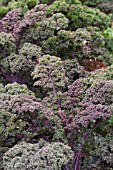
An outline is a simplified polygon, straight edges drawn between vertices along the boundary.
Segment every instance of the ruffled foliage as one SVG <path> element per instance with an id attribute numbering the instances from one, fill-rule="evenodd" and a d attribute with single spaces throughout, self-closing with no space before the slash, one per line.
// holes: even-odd
<path id="1" fill-rule="evenodd" d="M 22 15 L 22 11 L 19 7 L 19 9 L 15 9 L 8 12 L 2 19 L 3 20 L 1 20 L 6 32 L 12 32 L 14 28 L 14 26 L 18 20 L 21 20 Z"/>
<path id="2" fill-rule="evenodd" d="M 16 48 L 15 43 L 15 41 L 12 35 L 10 34 L 8 34 L 4 32 L 0 32 L 0 58 L 1 58 L 5 57 L 9 55 L 13 52 L 15 52 Z"/>
<path id="3" fill-rule="evenodd" d="M 15 82 L 16 83 L 10 84 L 8 84 L 4 86 L 1 84 L 0 85 L 0 93 L 11 94 L 11 95 L 22 94 L 27 94 L 32 96 L 36 96 L 35 95 L 32 91 L 29 90 L 25 84 L 21 85 Z"/>
<path id="4" fill-rule="evenodd" d="M 41 56 L 41 48 L 38 46 L 33 44 L 27 43 L 26 42 L 20 50 L 19 49 L 19 54 L 11 53 L 11 55 L 6 58 L 3 59 L 1 63 L 3 68 L 7 70 L 6 71 L 10 70 L 13 73 L 19 73 L 21 70 L 22 75 L 25 71 L 26 72 L 30 74 L 32 70 L 33 70 L 35 66 L 38 61 L 38 60 Z"/>
<path id="5" fill-rule="evenodd" d="M 0 3 L 0 18 L 1 18 L 6 14 L 7 14 L 8 11 L 20 8 L 22 9 L 22 13 L 24 14 L 26 12 L 30 9 L 34 7 L 38 4 L 39 1 L 37 0 L 17 0 L 19 1 L 13 0 L 1 0 Z"/>
<path id="6" fill-rule="evenodd" d="M 36 144 L 29 144 L 24 142 L 17 145 L 16 145 L 7 152 L 6 153 L 4 156 L 4 170 L 10 169 L 12 170 L 20 168 L 23 169 L 33 169 L 33 170 L 37 169 L 41 169 L 45 170 L 48 169 L 52 170 L 52 169 L 56 170 L 60 170 L 62 166 L 62 165 L 66 164 L 71 160 L 73 156 L 73 152 L 72 152 L 70 147 L 61 143 L 57 142 L 53 143 L 50 144 L 44 141 L 40 141 Z"/>
<path id="7" fill-rule="evenodd" d="M 62 58 L 63 59 L 71 59 L 75 58 L 82 64 L 86 66 L 88 65 L 88 61 L 92 59 L 93 60 L 98 60 L 103 61 L 108 64 L 110 64 L 112 61 L 112 55 L 109 50 L 105 47 L 105 41 L 104 37 L 99 29 L 97 28 L 88 27 L 87 29 L 85 28 L 82 29 L 80 28 L 75 31 L 69 31 L 63 30 L 59 31 L 57 35 L 49 38 L 43 43 L 42 48 L 43 52 L 48 54 L 53 55 L 53 54 Z M 109 60 L 108 58 L 109 55 Z"/>
<path id="8" fill-rule="evenodd" d="M 66 81 L 68 81 L 68 79 L 65 74 L 65 69 L 63 68 L 61 59 L 57 57 L 48 55 L 46 55 L 42 56 L 39 60 L 39 62 L 36 66 L 33 72 L 32 73 L 33 79 L 37 79 L 39 80 L 34 83 L 35 86 L 42 86 L 44 88 L 50 89 L 52 88 L 63 87 L 65 86 Z"/>
<path id="9" fill-rule="evenodd" d="M 95 6 L 96 4 L 103 3 L 108 3 L 113 1 L 111 0 L 94 0 L 90 1 L 88 0 L 84 1 L 86 0 L 81 0 L 82 3 L 90 6 L 91 4 L 91 6 Z"/>
<path id="10" fill-rule="evenodd" d="M 113 65 L 110 65 L 112 66 L 105 68 L 107 69 L 99 69 L 95 71 L 94 71 L 87 75 L 86 79 L 83 79 L 83 80 L 87 85 L 88 86 L 96 82 L 102 80 L 100 81 L 107 80 L 113 80 Z"/>
<path id="11" fill-rule="evenodd" d="M 62 0 L 64 1 L 57 1 L 53 2 L 53 3 L 48 9 L 48 15 L 52 15 L 53 13 L 58 12 L 66 13 L 67 18 L 70 20 L 70 26 L 69 28 L 73 30 L 73 29 L 78 28 L 85 27 L 93 25 L 93 26 L 97 26 L 101 28 L 104 28 L 108 26 L 109 24 L 109 17 L 108 17 L 98 9 L 92 9 L 86 6 L 82 5 L 81 5 L 80 1 L 76 0 L 74 2 L 72 1 L 69 3 L 65 1 L 67 0 Z"/>
<path id="12" fill-rule="evenodd" d="M 33 0 L 2 0 L 0 3 L 0 90 L 0 168 L 4 170 L 28 169 L 51 170 L 84 170 L 113 169 L 113 114 L 113 39 L 112 12 L 112 1 L 108 0 L 85 0 Z"/>

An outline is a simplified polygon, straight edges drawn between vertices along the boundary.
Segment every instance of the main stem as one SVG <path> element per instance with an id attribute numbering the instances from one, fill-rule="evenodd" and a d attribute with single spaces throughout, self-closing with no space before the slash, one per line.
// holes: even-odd
<path id="1" fill-rule="evenodd" d="M 66 121 L 66 115 L 62 112 L 60 103 L 58 99 L 57 100 L 56 102 L 58 107 L 59 116 L 64 124 L 65 122 L 66 124 L 67 119 Z M 53 91 L 53 95 L 56 99 L 57 95 L 57 94 L 55 86 L 54 81 L 51 75 L 49 76 L 50 78 L 51 83 L 52 85 Z"/>

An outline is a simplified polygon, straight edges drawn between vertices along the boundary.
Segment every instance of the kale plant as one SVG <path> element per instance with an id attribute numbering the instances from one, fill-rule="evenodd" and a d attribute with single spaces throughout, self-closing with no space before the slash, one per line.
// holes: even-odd
<path id="1" fill-rule="evenodd" d="M 48 170 L 96 170 L 100 169 L 104 170 L 113 169 L 113 103 L 113 53 L 112 42 L 113 38 L 112 11 L 113 2 L 109 0 L 104 1 L 100 0 L 87 1 L 81 0 L 23 0 L 2 0 L 0 3 L 0 170 L 25 170 L 29 169 Z"/>

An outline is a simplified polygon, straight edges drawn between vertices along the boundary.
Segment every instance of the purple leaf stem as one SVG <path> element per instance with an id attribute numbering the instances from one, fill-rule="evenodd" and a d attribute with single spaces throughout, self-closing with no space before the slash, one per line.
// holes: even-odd
<path id="1" fill-rule="evenodd" d="M 63 168 L 63 170 L 71 170 L 73 169 L 68 166 L 68 165 L 64 165 Z"/>
<path id="2" fill-rule="evenodd" d="M 80 170 L 80 159 L 82 155 L 82 151 L 81 150 L 77 150 L 74 155 L 74 170 Z"/>
<path id="3" fill-rule="evenodd" d="M 55 134 L 56 133 L 53 129 L 51 123 L 47 120 L 45 120 L 44 123 L 50 130 L 51 128 L 51 131 Z M 64 142 L 63 141 L 60 137 L 59 140 L 60 142 Z"/>

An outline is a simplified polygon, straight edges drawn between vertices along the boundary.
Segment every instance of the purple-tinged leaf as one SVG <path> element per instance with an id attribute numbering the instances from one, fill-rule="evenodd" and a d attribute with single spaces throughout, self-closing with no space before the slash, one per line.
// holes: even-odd
<path id="1" fill-rule="evenodd" d="M 73 117 L 71 114 L 68 120 L 67 119 L 67 124 L 71 124 Z"/>
<path id="2" fill-rule="evenodd" d="M 14 75 L 10 73 L 6 73 L 1 70 L 3 69 L 0 69 L 1 74 L 11 83 L 17 82 L 19 84 L 23 84 L 23 80 L 19 74 L 16 74 Z"/>
<path id="3" fill-rule="evenodd" d="M 55 133 L 52 127 L 52 126 L 48 120 L 45 120 L 44 123 L 48 128 L 52 130 L 53 133 Z"/>
<path id="4" fill-rule="evenodd" d="M 2 75 L 11 83 L 17 82 L 16 81 L 16 77 L 8 73 L 3 73 L 2 71 Z"/>

